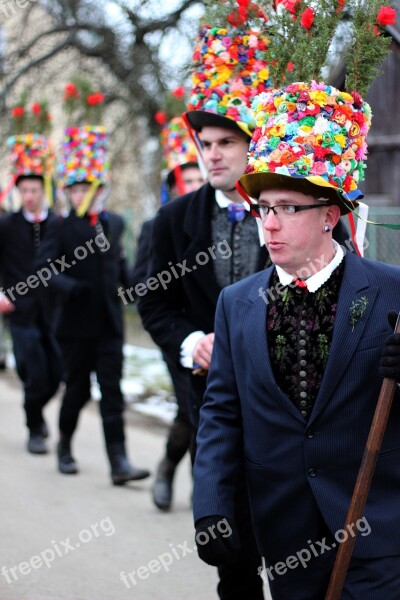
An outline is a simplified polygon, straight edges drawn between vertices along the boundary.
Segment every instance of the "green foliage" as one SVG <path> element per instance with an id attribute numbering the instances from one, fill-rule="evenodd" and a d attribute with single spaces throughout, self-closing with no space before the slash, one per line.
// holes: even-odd
<path id="1" fill-rule="evenodd" d="M 353 15 L 353 40 L 346 53 L 347 72 L 346 83 L 346 89 L 350 91 L 357 90 L 362 96 L 366 93 L 370 84 L 380 72 L 380 67 L 388 53 L 391 40 L 390 36 L 385 36 L 382 28 L 377 25 L 376 16 L 382 4 L 381 0 L 370 0 L 367 2 L 354 2 L 356 5 Z"/>
<path id="2" fill-rule="evenodd" d="M 17 135 L 30 133 L 34 133 L 46 135 L 51 131 L 51 116 L 49 113 L 47 100 L 32 103 L 29 107 L 27 106 L 29 97 L 29 93 L 25 90 L 21 95 L 19 100 L 11 109 L 11 135 Z"/>
<path id="3" fill-rule="evenodd" d="M 64 89 L 64 109 L 67 115 L 68 121 L 68 125 L 72 126 L 87 125 L 98 125 L 102 123 L 105 97 L 102 93 L 96 90 L 91 82 L 79 75 L 75 75 L 66 85 Z"/>
<path id="4" fill-rule="evenodd" d="M 306 81 L 321 79 L 321 70 L 329 65 L 329 53 L 334 45 L 336 56 L 346 55 L 347 70 L 346 91 L 356 90 L 363 95 L 379 72 L 379 67 L 389 51 L 390 38 L 385 35 L 385 26 L 378 23 L 377 17 L 382 6 L 388 7 L 382 0 L 261 0 L 257 4 L 248 0 L 205 0 L 206 10 L 202 22 L 214 26 L 262 31 L 269 39 L 270 70 L 273 86 L 278 87 L 293 81 Z M 337 34 L 344 25 L 351 31 L 347 38 L 351 40 L 347 48 L 343 48 L 343 37 Z"/>

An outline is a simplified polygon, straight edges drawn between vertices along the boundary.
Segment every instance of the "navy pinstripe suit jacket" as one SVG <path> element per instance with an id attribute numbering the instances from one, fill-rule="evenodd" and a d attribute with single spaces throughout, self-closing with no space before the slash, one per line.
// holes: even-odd
<path id="1" fill-rule="evenodd" d="M 363 259 L 348 253 L 345 257 L 345 265 L 329 357 L 315 404 L 308 423 L 275 382 L 269 356 L 266 332 L 267 307 L 258 290 L 268 288 L 273 266 L 225 289 L 220 296 L 216 315 L 214 351 L 205 400 L 202 408 L 195 468 L 194 509 L 195 520 L 208 515 L 233 516 L 233 482 L 243 463 L 248 481 L 254 528 L 260 552 L 271 561 L 281 560 L 309 545 L 307 540 L 318 540 L 321 513 L 332 534 L 343 527 L 380 389 L 379 360 L 384 339 L 391 333 L 387 320 L 388 310 L 400 310 L 400 268 Z M 361 557 L 400 555 L 400 395 L 397 391 L 384 438 L 365 512 L 371 531 L 368 536 L 358 535 L 354 556 Z M 350 313 L 351 302 L 365 296 L 368 300 L 366 311 L 351 330 Z"/>

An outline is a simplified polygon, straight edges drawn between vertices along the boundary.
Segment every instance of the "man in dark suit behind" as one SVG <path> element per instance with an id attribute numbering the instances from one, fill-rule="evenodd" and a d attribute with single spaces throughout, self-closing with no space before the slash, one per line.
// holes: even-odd
<path id="1" fill-rule="evenodd" d="M 250 133 L 247 124 L 239 125 L 234 119 L 225 117 L 217 111 L 193 110 L 188 113 L 189 122 L 201 137 L 203 159 L 207 173 L 208 182 L 197 191 L 180 197 L 160 208 L 154 224 L 148 288 L 139 300 L 138 308 L 144 324 L 156 343 L 181 369 L 185 369 L 190 379 L 190 394 L 189 409 L 193 426 L 197 428 L 199 411 L 205 389 L 206 373 L 209 367 L 214 337 L 213 324 L 218 295 L 225 286 L 264 268 L 269 258 L 265 247 L 260 247 L 257 225 L 251 217 L 234 185 L 236 180 L 244 172 Z M 219 565 L 220 580 L 217 591 L 221 599 L 232 600 L 247 597 L 257 600 L 263 599 L 262 582 L 257 574 L 260 558 L 256 549 L 248 512 L 244 480 L 238 482 L 237 509 L 240 514 L 241 538 L 244 550 L 238 560 L 230 565 Z M 149 280 L 155 277 L 160 282 L 156 290 Z M 246 108 L 248 121 L 252 112 Z"/>

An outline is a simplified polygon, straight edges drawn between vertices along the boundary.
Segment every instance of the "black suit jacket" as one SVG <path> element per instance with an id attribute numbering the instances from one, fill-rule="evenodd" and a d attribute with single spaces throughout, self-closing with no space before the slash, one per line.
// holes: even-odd
<path id="1" fill-rule="evenodd" d="M 212 246 L 211 231 L 212 209 L 215 199 L 215 191 L 208 182 L 198 190 L 176 199 L 159 209 L 153 227 L 149 272 L 150 276 L 167 281 L 169 273 L 171 281 L 153 290 L 148 289 L 138 302 L 138 308 L 145 328 L 159 347 L 179 365 L 181 344 L 188 335 L 199 330 L 209 333 L 214 331 L 214 319 L 218 296 L 221 290 L 214 274 L 212 260 L 209 250 Z M 205 388 L 205 377 L 191 376 L 193 396 L 192 405 L 195 415 L 201 403 Z M 260 248 L 257 270 L 262 270 L 267 264 L 269 256 L 265 246 Z M 196 258 L 199 253 L 206 253 L 210 255 L 208 262 L 202 266 L 197 263 Z"/>
<path id="2" fill-rule="evenodd" d="M 211 255 L 207 263 L 202 266 L 197 264 L 196 258 L 199 253 L 204 253 L 212 246 L 211 233 L 211 212 L 215 198 L 215 191 L 208 183 L 198 190 L 185 195 L 160 208 L 154 223 L 152 236 L 149 275 L 155 277 L 165 272 L 163 279 L 167 280 L 167 273 L 171 274 L 171 281 L 143 295 L 139 300 L 139 310 L 144 325 L 158 345 L 179 364 L 181 344 L 190 333 L 199 330 L 209 333 L 214 330 L 214 318 L 217 301 L 221 289 L 217 282 L 214 274 Z M 260 247 L 258 266 L 257 270 L 264 268 L 268 259 L 266 247 Z"/>
<path id="3" fill-rule="evenodd" d="M 118 295 L 118 288 L 121 284 L 126 286 L 128 282 L 125 256 L 120 242 L 124 227 L 122 218 L 118 214 L 107 212 L 99 218 L 104 234 L 98 232 L 86 216 L 81 218 L 72 211 L 61 225 L 52 229 L 47 239 L 47 246 L 43 254 L 44 264 L 50 260 L 61 272 L 51 277 L 48 288 L 60 298 L 61 302 L 55 320 L 56 335 L 60 338 L 95 338 L 102 334 L 105 327 L 115 335 L 123 337 L 123 317 L 121 301 Z"/>
<path id="4" fill-rule="evenodd" d="M 45 326 L 50 326 L 54 303 L 50 302 L 46 290 L 46 286 L 37 276 L 38 263 L 43 249 L 47 244 L 49 233 L 61 223 L 61 218 L 51 213 L 40 225 L 40 244 L 37 249 L 34 244 L 33 233 L 33 225 L 26 220 L 21 211 L 0 218 L 0 259 L 1 285 L 8 299 L 14 303 L 15 309 L 9 316 L 10 321 L 21 325 L 38 324 Z"/>

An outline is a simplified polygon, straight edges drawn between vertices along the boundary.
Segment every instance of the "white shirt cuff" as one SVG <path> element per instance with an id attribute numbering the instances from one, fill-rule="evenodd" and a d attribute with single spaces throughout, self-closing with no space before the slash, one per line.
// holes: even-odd
<path id="1" fill-rule="evenodd" d="M 206 334 L 202 331 L 195 331 L 185 338 L 181 345 L 180 354 L 180 362 L 182 366 L 186 368 L 192 369 L 194 368 L 193 359 L 193 353 L 195 348 L 197 344 Z"/>

